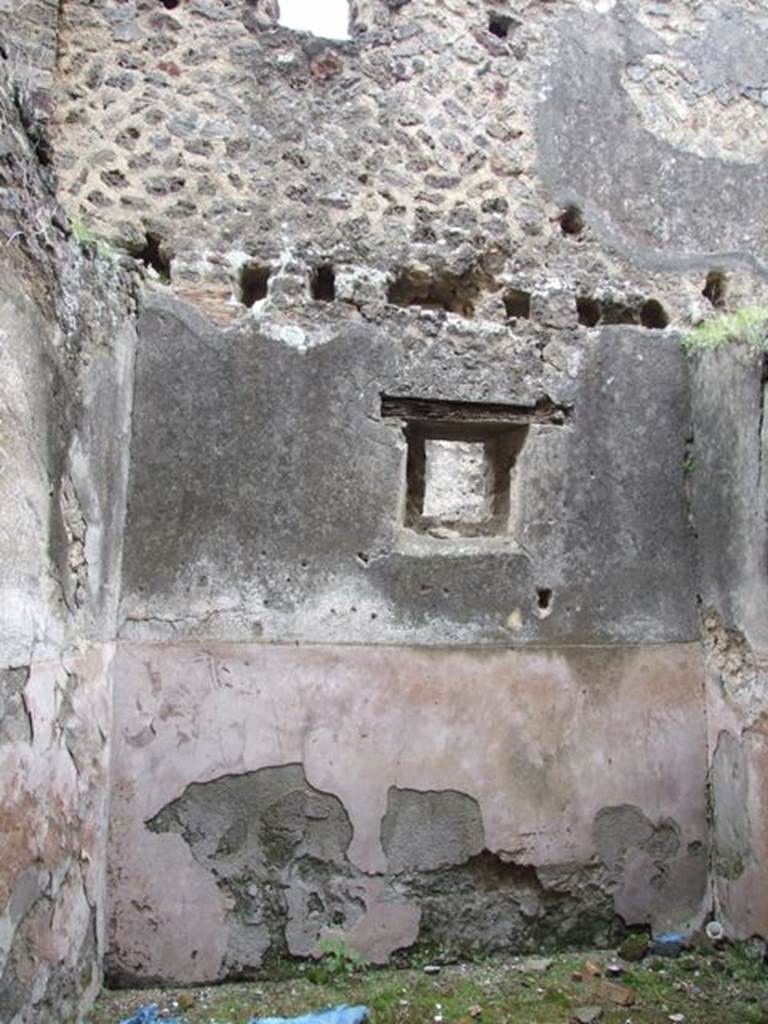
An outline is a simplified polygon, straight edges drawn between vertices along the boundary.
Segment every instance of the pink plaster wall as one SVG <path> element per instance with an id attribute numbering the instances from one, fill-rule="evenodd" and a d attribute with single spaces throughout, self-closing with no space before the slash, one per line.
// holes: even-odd
<path id="1" fill-rule="evenodd" d="M 707 722 L 713 783 L 717 773 L 725 771 L 743 777 L 743 789 L 738 791 L 744 802 L 729 794 L 726 782 L 725 798 L 716 803 L 715 835 L 723 837 L 724 862 L 720 863 L 721 851 L 715 849 L 713 881 L 716 915 L 732 940 L 768 935 L 768 721 L 764 713 L 756 716 L 726 696 L 716 673 L 709 672 L 707 682 Z M 717 756 L 718 746 L 724 736 L 733 737 L 740 755 L 736 765 L 719 765 Z M 740 837 L 744 845 L 743 855 L 734 856 L 729 849 L 742 845 L 734 837 Z"/>
<path id="2" fill-rule="evenodd" d="M 114 668 L 115 717 L 110 853 L 111 947 L 117 963 L 133 974 L 199 982 L 220 977 L 227 940 L 228 903 L 210 876 L 194 859 L 180 835 L 150 833 L 143 824 L 194 782 L 300 761 L 311 786 L 340 798 L 355 829 L 348 858 L 370 877 L 366 912 L 355 928 L 355 942 L 376 959 L 416 940 L 420 908 L 407 903 L 377 903 L 377 881 L 387 866 L 379 835 L 389 787 L 461 791 L 479 802 L 488 849 L 530 866 L 585 864 L 594 859 L 593 821 L 602 808 L 634 804 L 653 822 L 673 819 L 684 845 L 706 840 L 706 744 L 700 655 L 695 645 L 478 651 L 388 647 L 134 644 L 121 647 Z M 618 891 L 617 900 L 635 906 L 648 896 L 642 891 Z"/>

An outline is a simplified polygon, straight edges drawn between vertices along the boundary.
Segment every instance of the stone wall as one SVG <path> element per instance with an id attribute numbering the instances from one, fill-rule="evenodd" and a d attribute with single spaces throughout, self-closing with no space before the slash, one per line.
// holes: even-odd
<path id="1" fill-rule="evenodd" d="M 691 368 L 679 345 L 683 330 L 721 309 L 766 301 L 765 106 L 768 84 L 761 4 L 356 0 L 350 41 L 331 43 L 278 28 L 272 0 L 71 0 L 60 8 L 0 3 L 7 147 L 2 151 L 3 323 L 4 453 L 2 786 L 13 858 L 2 871 L 0 1005 L 13 1023 L 75 1014 L 97 984 L 103 957 L 113 981 L 208 981 L 251 974 L 277 956 L 310 956 L 320 935 L 340 935 L 379 962 L 407 947 L 522 949 L 548 942 L 609 942 L 628 926 L 695 929 L 715 905 L 732 934 L 768 933 L 762 890 L 765 525 L 761 466 L 762 370 L 750 356 L 712 356 Z"/>
<path id="2" fill-rule="evenodd" d="M 633 923 L 693 928 L 708 911 L 706 776 L 695 547 L 685 486 L 691 439 L 687 365 L 670 322 L 683 326 L 725 300 L 762 288 L 749 254 L 738 254 L 727 217 L 716 232 L 683 214 L 684 193 L 660 183 L 647 220 L 601 182 L 596 164 L 613 166 L 633 197 L 646 196 L 640 165 L 623 165 L 616 137 L 662 166 L 672 155 L 693 184 L 704 160 L 646 129 L 641 100 L 621 86 L 615 111 L 604 122 L 573 106 L 576 78 L 597 94 L 654 47 L 643 10 L 630 31 L 620 13 L 531 6 L 524 15 L 414 4 L 359 12 L 353 41 L 334 46 L 245 23 L 241 7 L 183 8 L 163 30 L 175 55 L 192 32 L 213 92 L 226 79 L 228 102 L 216 106 L 221 141 L 192 83 L 201 74 L 180 63 L 115 92 L 114 109 L 140 119 L 148 101 L 182 183 L 174 197 L 161 196 L 112 148 L 139 206 L 171 284 L 157 284 L 140 320 L 119 673 L 113 817 L 111 977 L 201 979 L 249 974 L 272 956 L 309 954 L 318 936 L 335 930 L 378 959 L 412 944 L 472 945 L 480 929 L 454 932 L 447 892 L 463 892 L 461 920 L 489 915 L 479 892 L 492 888 L 505 907 L 485 945 L 523 947 L 544 935 L 598 941 Z M 197 934 L 174 895 L 143 867 L 161 862 L 193 892 L 210 925 L 206 943 L 148 942 L 151 934 Z M 119 244 L 132 244 L 119 194 L 97 208 L 65 166 L 73 202 Z M 153 63 L 152 10 L 138 5 L 126 13 L 136 61 Z M 432 823 L 414 850 L 401 856 L 385 843 L 423 813 Z M 474 459 L 469 475 L 431 460 L 434 440 Z M 257 827 L 244 831 L 237 817 L 280 818 L 283 845 Z M 432 863 L 437 836 L 453 836 L 450 863 Z M 749 177 L 712 152 L 709 173 Z M 136 798 L 159 773 L 169 781 L 146 805 Z M 673 60 L 683 27 L 674 23 L 665 46 Z M 648 728 L 626 728 L 643 720 L 626 692 L 651 712 Z M 704 17 L 690 29 L 706 41 L 716 28 Z M 664 797 L 669 786 L 687 809 L 684 821 Z M 224 148 L 240 147 L 234 184 Z M 207 151 L 197 170 L 184 140 Z M 569 739 L 551 717 L 567 707 Z M 607 772 L 604 787 L 586 783 L 596 766 Z M 527 820 L 530 798 L 550 822 Z M 106 21 L 93 28 L 107 52 Z"/>
<path id="3" fill-rule="evenodd" d="M 15 5 L 10 12 L 0 7 L 3 53 L 0 65 L 0 268 L 0 504 L 3 510 L 0 532 L 0 944 L 0 1019 L 10 1024 L 77 1018 L 99 988 L 105 944 L 105 883 L 111 708 L 110 664 L 113 652 L 127 469 L 134 328 L 129 308 L 130 274 L 98 261 L 71 239 L 65 215 L 56 198 L 47 159 L 43 121 L 37 116 L 52 68 L 41 56 L 51 36 L 48 5 L 37 5 L 40 22 L 28 5 Z M 37 24 L 41 50 L 36 69 L 20 60 L 37 37 L 28 28 Z"/>
<path id="4" fill-rule="evenodd" d="M 331 265 L 339 277 L 334 317 L 377 316 L 391 284 L 408 271 L 428 304 L 503 324 L 509 312 L 503 298 L 512 289 L 531 295 L 529 318 L 546 326 L 630 322 L 655 326 L 699 316 L 711 305 L 702 293 L 709 271 L 730 270 L 729 293 L 734 303 L 759 289 L 754 255 L 763 245 L 759 153 L 768 67 L 753 43 L 756 13 L 645 3 L 630 5 L 523 3 L 487 5 L 479 0 L 359 4 L 352 41 L 334 44 L 273 27 L 263 6 L 239 0 L 185 0 L 169 10 L 153 0 L 95 5 L 77 0 L 65 5 L 55 154 L 65 203 L 99 234 L 138 253 L 171 278 L 175 292 L 223 323 L 264 310 L 242 279 L 251 266 L 272 272 L 266 295 L 273 304 L 310 316 L 310 280 L 319 265 Z M 715 188 L 717 214 L 700 216 Z M 414 288 L 405 287 L 398 301 L 410 302 Z"/>

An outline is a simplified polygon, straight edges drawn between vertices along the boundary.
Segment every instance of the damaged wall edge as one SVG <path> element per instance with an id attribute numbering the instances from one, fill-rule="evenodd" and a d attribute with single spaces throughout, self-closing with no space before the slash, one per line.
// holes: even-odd
<path id="1" fill-rule="evenodd" d="M 768 487 L 762 467 L 765 443 L 765 354 L 745 345 L 736 343 L 692 357 L 692 397 L 695 438 L 691 493 L 692 515 L 697 533 L 702 644 L 706 668 L 705 695 L 708 723 L 709 781 L 712 797 L 712 881 L 715 912 L 730 936 L 742 938 L 766 934 L 768 917 L 766 850 L 768 842 L 764 796 L 768 782 L 768 748 L 765 724 L 768 701 L 768 578 L 764 568 L 768 561 Z"/>
<path id="2" fill-rule="evenodd" d="M 0 65 L 0 119 L 6 128 L 0 162 L 0 265 L 0 415 L 3 425 L 1 488 L 4 528 L 0 534 L 0 912 L 0 1019 L 10 1024 L 82 1018 L 100 990 L 106 939 L 106 834 L 109 812 L 109 763 L 112 730 L 111 661 L 114 649 L 129 442 L 128 417 L 135 339 L 135 282 L 131 270 L 88 253 L 74 240 L 54 187 L 49 129 L 59 4 L 46 2 L 37 6 L 13 5 L 0 13 L 5 52 Z"/>

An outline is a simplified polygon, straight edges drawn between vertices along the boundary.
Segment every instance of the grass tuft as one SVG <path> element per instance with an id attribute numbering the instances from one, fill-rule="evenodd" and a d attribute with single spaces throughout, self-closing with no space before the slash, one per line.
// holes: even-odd
<path id="1" fill-rule="evenodd" d="M 742 342 L 762 350 L 768 350 L 768 306 L 743 307 L 732 313 L 719 315 L 693 329 L 683 340 L 683 346 L 689 351 L 717 348 L 727 344 Z"/>

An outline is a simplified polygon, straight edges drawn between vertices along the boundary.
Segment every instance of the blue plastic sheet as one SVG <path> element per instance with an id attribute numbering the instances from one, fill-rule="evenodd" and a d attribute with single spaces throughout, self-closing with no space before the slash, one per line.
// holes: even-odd
<path id="1" fill-rule="evenodd" d="M 178 1018 L 158 1017 L 158 1004 L 152 1004 L 143 1007 L 133 1016 L 122 1021 L 121 1024 L 181 1024 Z"/>
<path id="2" fill-rule="evenodd" d="M 253 1018 L 248 1024 L 361 1024 L 368 1019 L 369 1011 L 366 1006 L 351 1006 L 341 1005 L 335 1007 L 293 1018 L 281 1018 L 277 1017 L 265 1018 Z"/>
<path id="3" fill-rule="evenodd" d="M 366 1006 L 351 1006 L 341 1005 L 335 1007 L 293 1018 L 253 1018 L 249 1024 L 362 1024 L 368 1019 L 369 1011 Z M 158 1004 L 152 1004 L 141 1008 L 135 1015 L 122 1021 L 121 1024 L 181 1024 L 178 1018 L 171 1018 L 164 1016 L 158 1016 Z"/>

